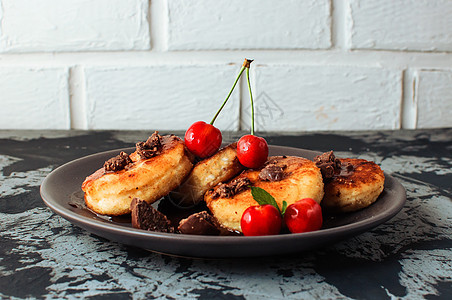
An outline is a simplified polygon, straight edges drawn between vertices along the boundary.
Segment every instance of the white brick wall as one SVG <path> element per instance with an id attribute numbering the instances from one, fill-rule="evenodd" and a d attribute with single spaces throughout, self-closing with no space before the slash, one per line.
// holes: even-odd
<path id="1" fill-rule="evenodd" d="M 2 67 L 0 70 L 0 92 L 1 101 L 0 118 L 0 124 L 2 129 L 25 128 L 38 129 L 52 128 L 56 129 L 70 129 L 69 108 L 68 79 L 68 70 L 65 68 L 57 68 L 53 69 L 45 68 L 12 67 Z"/>
<path id="2" fill-rule="evenodd" d="M 98 129 L 113 129 L 117 128 L 126 129 L 155 129 L 166 130 L 177 129 L 182 130 L 186 129 L 193 123 L 199 120 L 209 123 L 221 105 L 234 81 L 233 76 L 237 73 L 238 65 L 176 65 L 149 65 L 145 66 L 116 68 L 92 67 L 85 69 L 87 104 L 87 122 L 89 128 Z M 233 130 L 239 130 L 239 93 L 235 92 L 214 124 L 219 128 Z"/>
<path id="3" fill-rule="evenodd" d="M 152 1 L 142 0 L 0 0 L 0 129 L 24 128 L 41 129 L 116 129 L 183 130 L 195 120 L 210 120 L 228 92 L 245 57 L 254 59 L 251 72 L 256 108 L 257 129 L 272 131 L 379 129 L 452 127 L 452 120 L 449 116 L 452 106 L 452 0 L 383 0 L 379 1 L 361 0 L 219 0 L 215 1 L 161 0 Z M 243 80 L 215 124 L 220 128 L 234 130 L 249 128 L 249 95 Z"/>
<path id="4" fill-rule="evenodd" d="M 258 49 L 299 49 L 303 48 L 318 49 L 331 47 L 330 36 L 330 1 L 324 0 L 297 1 L 289 0 L 249 0 L 245 2 L 241 0 L 226 0 L 215 1 L 215 4 L 208 0 L 189 1 L 183 0 L 169 0 L 169 17 L 168 46 L 169 50 L 205 50 Z M 277 11 L 277 17 L 273 17 Z"/>
<path id="5" fill-rule="evenodd" d="M 37 1 L 21 0 L 1 0 L 3 13 L 1 30 L 2 34 L 0 48 L 1 52 L 38 52 L 83 51 L 90 51 L 103 50 L 107 51 L 124 50 L 150 50 L 149 28 L 146 17 L 148 8 L 146 0 L 67 0 L 63 1 L 57 0 L 41 0 Z"/>
<path id="6" fill-rule="evenodd" d="M 401 93 L 402 76 L 401 71 L 379 68 L 363 68 L 343 66 L 263 66 L 256 68 L 256 118 L 260 130 L 277 131 L 282 127 L 290 131 L 303 130 L 332 130 L 339 128 L 347 130 L 374 129 L 400 129 Z M 249 128 L 250 110 L 249 99 L 244 99 L 242 106 L 246 111 L 242 111 L 243 121 Z"/>
<path id="7" fill-rule="evenodd" d="M 352 48 L 359 49 L 415 50 L 428 51 L 452 51 L 452 1 L 448 0 L 431 0 L 427 1 L 413 0 L 384 0 L 372 1 L 352 0 L 350 3 L 351 36 Z"/>
<path id="8" fill-rule="evenodd" d="M 451 127 L 452 101 L 452 72 L 437 71 L 431 70 L 421 70 L 417 75 L 418 84 L 416 86 L 416 100 L 418 108 L 417 125 L 420 127 L 436 128 L 441 127 Z"/>

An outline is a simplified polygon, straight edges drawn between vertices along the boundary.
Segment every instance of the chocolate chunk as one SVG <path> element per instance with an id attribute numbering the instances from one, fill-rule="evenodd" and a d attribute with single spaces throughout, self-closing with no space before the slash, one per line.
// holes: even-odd
<path id="1" fill-rule="evenodd" d="M 212 195 L 212 198 L 215 199 L 220 197 L 223 198 L 229 198 L 245 190 L 249 187 L 251 183 L 249 179 L 247 177 L 244 177 L 236 179 L 226 184 L 221 184 L 216 188 L 215 189 Z"/>
<path id="2" fill-rule="evenodd" d="M 123 152 L 120 152 L 120 154 L 108 160 L 104 163 L 104 167 L 105 171 L 118 171 L 124 169 L 128 164 L 132 163 L 132 161 L 127 153 Z"/>
<path id="3" fill-rule="evenodd" d="M 158 211 L 145 201 L 135 198 L 131 201 L 131 215 L 132 225 L 134 228 L 152 231 L 170 233 L 174 233 L 175 229 L 165 215 Z"/>
<path id="4" fill-rule="evenodd" d="M 147 140 L 146 142 L 140 142 L 136 144 L 136 150 L 139 155 L 142 159 L 148 159 L 153 157 L 159 154 L 162 148 L 161 137 L 156 130 Z"/>
<path id="5" fill-rule="evenodd" d="M 285 176 L 285 174 L 284 170 L 287 166 L 286 165 L 280 166 L 279 166 L 273 163 L 269 164 L 261 170 L 259 174 L 259 178 L 264 181 L 278 181 L 282 180 Z"/>
<path id="6" fill-rule="evenodd" d="M 219 225 L 213 217 L 206 211 L 202 211 L 191 215 L 187 218 L 180 221 L 178 228 L 179 232 L 184 234 L 203 235 L 220 235 L 220 230 Z"/>
<path id="7" fill-rule="evenodd" d="M 335 156 L 332 150 L 328 152 L 324 153 L 315 157 L 314 161 L 317 167 L 319 167 L 321 170 L 322 175 L 324 179 L 328 179 L 333 177 L 335 173 L 340 172 L 341 167 L 341 163 L 339 159 L 335 157 Z"/>

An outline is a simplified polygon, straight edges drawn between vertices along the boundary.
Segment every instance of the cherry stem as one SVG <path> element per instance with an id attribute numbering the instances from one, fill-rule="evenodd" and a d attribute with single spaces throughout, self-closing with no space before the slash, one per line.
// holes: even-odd
<path id="1" fill-rule="evenodd" d="M 250 96 L 251 108 L 251 135 L 254 135 L 255 130 L 254 125 L 254 106 L 252 93 L 251 88 L 249 73 L 249 66 L 246 71 L 248 87 Z"/>
<path id="2" fill-rule="evenodd" d="M 235 87 L 241 76 L 243 72 L 246 67 L 245 63 L 244 63 L 233 85 L 226 98 L 223 103 L 219 109 L 216 113 L 212 120 L 211 119 L 210 125 L 214 125 L 213 124 L 221 111 L 227 102 L 231 95 Z"/>

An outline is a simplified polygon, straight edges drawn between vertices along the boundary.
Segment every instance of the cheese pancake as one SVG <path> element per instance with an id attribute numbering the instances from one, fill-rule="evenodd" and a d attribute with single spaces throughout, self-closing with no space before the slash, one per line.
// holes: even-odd
<path id="1" fill-rule="evenodd" d="M 253 198 L 250 190 L 247 185 L 254 186 L 262 188 L 271 194 L 275 199 L 280 209 L 284 200 L 289 205 L 301 199 L 309 197 L 320 203 L 323 197 L 324 191 L 324 185 L 320 169 L 311 161 L 305 158 L 290 156 L 275 156 L 269 158 L 265 166 L 258 170 L 248 169 L 235 178 L 228 184 L 224 185 L 220 185 L 206 193 L 204 199 L 209 209 L 221 225 L 232 230 L 236 230 L 241 232 L 240 221 L 243 213 L 248 207 L 258 205 L 258 204 Z M 240 188 L 237 192 L 237 184 Z"/>
<path id="2" fill-rule="evenodd" d="M 109 161 L 107 161 L 104 168 L 100 169 L 85 179 L 81 189 L 85 192 L 85 202 L 88 207 L 96 213 L 108 215 L 121 215 L 130 213 L 130 205 L 133 198 L 138 198 L 147 202 L 151 203 L 166 195 L 173 189 L 180 185 L 189 173 L 193 166 L 193 157 L 186 148 L 182 140 L 175 136 L 170 135 L 161 137 L 157 135 L 155 136 L 158 141 L 157 146 L 153 145 L 146 147 L 146 143 L 137 143 L 137 150 L 128 157 L 125 153 L 121 154 L 129 161 L 123 163 L 122 169 L 113 171 L 107 171 L 107 166 L 121 164 Z"/>
<path id="3" fill-rule="evenodd" d="M 210 189 L 220 183 L 228 181 L 242 171 L 244 168 L 239 162 L 237 155 L 237 144 L 233 143 L 221 149 L 214 155 L 197 163 L 190 173 L 186 180 L 183 184 L 169 194 L 172 200 L 177 205 L 188 206 L 196 204 L 203 200 L 204 194 Z"/>
<path id="4" fill-rule="evenodd" d="M 384 182 L 385 178 L 383 172 L 379 166 L 373 162 L 362 159 L 356 159 L 347 158 L 340 159 L 341 171 L 335 173 L 331 179 L 325 180 L 325 194 L 321 204 L 323 208 L 329 211 L 340 212 L 349 212 L 358 210 L 368 206 L 376 201 L 378 197 L 384 189 Z"/>

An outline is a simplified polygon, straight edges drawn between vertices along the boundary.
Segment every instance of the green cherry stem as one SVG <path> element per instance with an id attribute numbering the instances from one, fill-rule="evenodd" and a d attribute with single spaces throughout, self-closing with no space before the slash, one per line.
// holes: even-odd
<path id="1" fill-rule="evenodd" d="M 245 66 L 242 66 L 242 67 L 233 85 L 226 98 L 219 109 L 216 113 L 212 120 L 211 119 L 210 125 L 214 125 L 213 124 L 221 111 L 227 102 L 231 95 L 235 87 L 243 72 L 245 68 Z"/>
<path id="2" fill-rule="evenodd" d="M 249 68 L 249 63 L 246 62 L 249 60 L 245 59 L 245 62 L 244 62 L 240 71 L 233 85 L 226 98 L 219 109 L 216 113 L 212 120 L 211 119 L 210 125 L 214 125 L 213 124 L 221 111 L 227 102 L 231 95 L 243 72 L 246 69 L 244 68 Z"/>
<path id="3" fill-rule="evenodd" d="M 248 67 L 246 71 L 248 87 L 250 96 L 251 110 L 251 135 L 254 135 L 255 130 L 254 125 L 254 107 L 253 98 L 252 94 L 250 81 L 249 70 L 250 68 Z"/>

